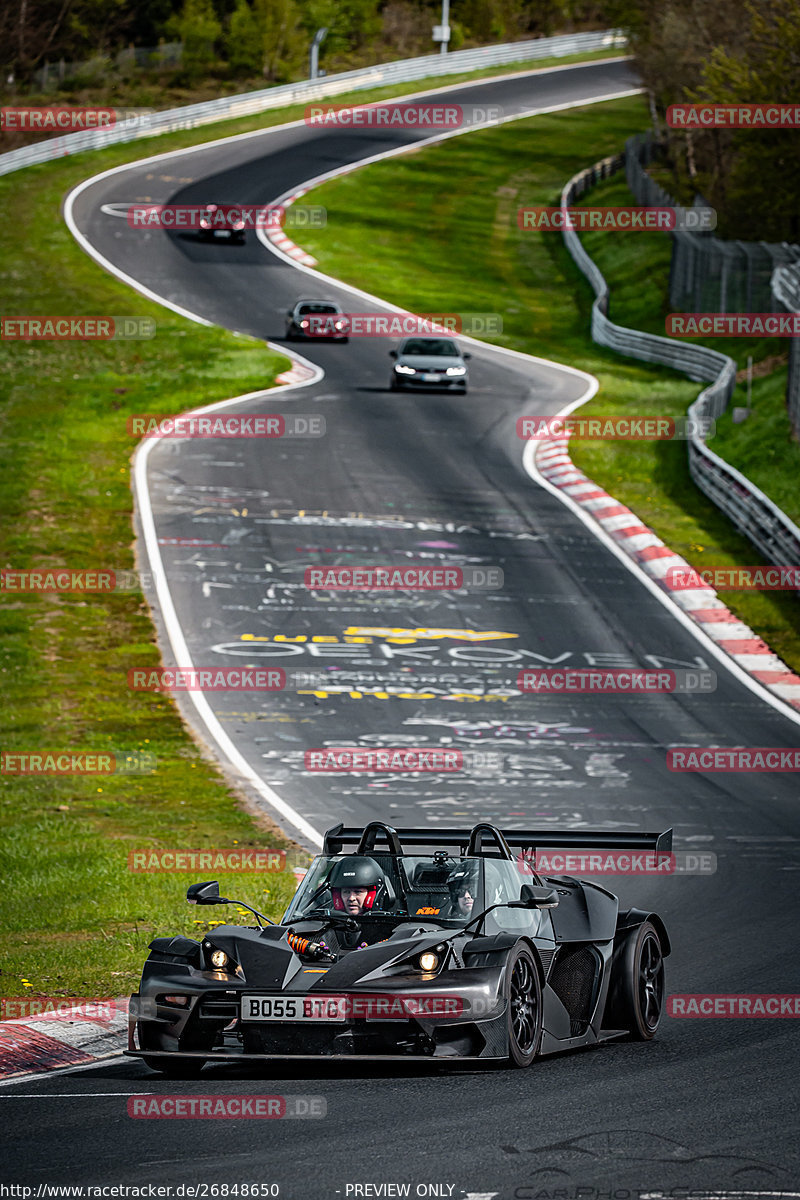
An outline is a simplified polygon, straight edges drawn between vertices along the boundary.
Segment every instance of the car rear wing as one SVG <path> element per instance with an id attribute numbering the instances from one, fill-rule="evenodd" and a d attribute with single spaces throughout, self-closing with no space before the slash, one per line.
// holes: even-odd
<path id="1" fill-rule="evenodd" d="M 397 829 L 382 822 L 371 822 L 363 827 L 347 827 L 340 823 L 326 831 L 323 848 L 324 854 L 339 854 L 349 845 L 358 853 L 368 854 L 375 851 L 401 856 L 411 847 L 458 848 L 461 855 L 495 857 L 515 860 L 520 851 L 529 853 L 538 849 L 571 849 L 642 850 L 666 854 L 672 850 L 672 828 L 659 832 L 620 830 L 547 829 L 543 830 L 513 829 L 501 830 L 489 823 L 479 823 L 471 829 L 445 828 L 425 829 L 412 827 Z M 386 848 L 375 845 L 378 840 L 386 841 Z"/>

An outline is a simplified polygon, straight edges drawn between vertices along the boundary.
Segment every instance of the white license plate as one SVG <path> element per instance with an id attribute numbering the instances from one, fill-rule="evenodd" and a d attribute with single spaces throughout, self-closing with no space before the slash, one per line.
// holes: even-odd
<path id="1" fill-rule="evenodd" d="M 421 377 L 424 382 L 440 382 L 442 378 L 441 374 L 431 373 L 423 373 Z"/>
<path id="2" fill-rule="evenodd" d="M 313 998 L 307 995 L 295 997 L 279 996 L 254 996 L 244 995 L 241 1002 L 241 1021 L 269 1022 L 273 1021 L 346 1022 L 347 997 L 327 997 Z"/>

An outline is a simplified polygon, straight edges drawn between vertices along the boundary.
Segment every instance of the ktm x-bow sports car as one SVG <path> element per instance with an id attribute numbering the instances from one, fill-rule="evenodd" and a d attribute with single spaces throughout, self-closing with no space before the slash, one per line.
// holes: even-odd
<path id="1" fill-rule="evenodd" d="M 544 848 L 645 850 L 657 855 L 671 850 L 672 833 L 500 830 L 484 822 L 471 829 L 398 829 L 373 821 L 363 828 L 332 827 L 279 924 L 255 912 L 257 926 L 219 925 L 199 942 L 182 936 L 153 939 L 138 993 L 131 998 L 129 1052 L 169 1076 L 195 1075 L 207 1060 L 260 1060 L 308 1057 L 496 1061 L 524 1067 L 541 1055 L 624 1037 L 651 1040 L 659 1026 L 664 992 L 664 959 L 671 949 L 663 920 L 647 910 L 620 911 L 617 898 L 603 887 L 568 876 L 542 877 L 534 872 L 535 852 Z M 186 899 L 197 904 L 239 903 L 220 897 L 216 881 L 190 886 Z"/>

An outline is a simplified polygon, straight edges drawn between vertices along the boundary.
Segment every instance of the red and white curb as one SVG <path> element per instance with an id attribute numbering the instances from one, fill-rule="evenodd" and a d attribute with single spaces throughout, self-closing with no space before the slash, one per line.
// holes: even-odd
<path id="1" fill-rule="evenodd" d="M 316 378 L 319 372 L 296 361 L 290 369 L 276 376 L 276 384 L 295 384 Z"/>
<path id="2" fill-rule="evenodd" d="M 635 513 L 606 492 L 574 465 L 568 453 L 568 437 L 547 439 L 536 449 L 535 462 L 538 471 L 552 486 L 564 492 L 648 575 L 666 591 L 674 602 L 719 648 L 727 653 L 737 665 L 781 700 L 800 711 L 800 678 L 745 624 L 733 614 L 710 585 L 688 588 L 671 586 L 667 579 L 668 572 L 675 568 L 692 569 L 686 560 L 668 547 Z"/>
<path id="3" fill-rule="evenodd" d="M 270 243 L 275 246 L 288 257 L 295 261 L 311 267 L 318 265 L 318 261 L 296 244 L 280 229 L 275 229 L 268 226 L 265 230 L 266 236 Z M 281 200 L 281 206 L 285 209 L 289 207 L 309 190 L 305 188 L 298 191 Z"/>
<path id="4" fill-rule="evenodd" d="M 80 1015 L 71 1020 L 69 1014 L 55 1016 L 18 1018 L 0 1022 L 0 1081 L 34 1073 L 40 1074 L 56 1069 L 87 1065 L 121 1054 L 127 1045 L 128 1001 L 126 997 L 115 1002 L 113 1015 L 107 1020 L 89 1020 Z"/>

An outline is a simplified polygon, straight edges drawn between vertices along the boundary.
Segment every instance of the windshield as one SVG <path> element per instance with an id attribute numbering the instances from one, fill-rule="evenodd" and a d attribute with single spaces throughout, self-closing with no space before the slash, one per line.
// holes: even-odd
<path id="1" fill-rule="evenodd" d="M 390 915 L 402 920 L 418 919 L 454 927 L 464 924 L 484 908 L 484 859 L 449 857 L 442 852 L 434 856 L 405 856 L 398 858 L 374 852 L 368 856 L 319 856 L 312 863 L 283 919 L 283 923 L 308 915 L 323 916 L 339 911 L 356 915 L 360 919 Z M 364 907 L 364 897 L 357 912 L 350 908 L 352 888 L 347 887 L 347 866 L 354 860 L 373 863 L 377 869 L 374 873 L 376 884 L 370 908 Z M 372 887 L 364 887 L 364 892 L 371 893 Z M 336 886 L 337 878 L 343 886 Z"/>
<path id="2" fill-rule="evenodd" d="M 308 303 L 299 305 L 299 312 L 301 315 L 306 314 L 338 314 L 339 310 L 335 305 L 322 303 Z"/>
<path id="3" fill-rule="evenodd" d="M 399 348 L 402 356 L 441 356 L 458 357 L 459 353 L 455 343 L 448 339 L 409 339 Z"/>

